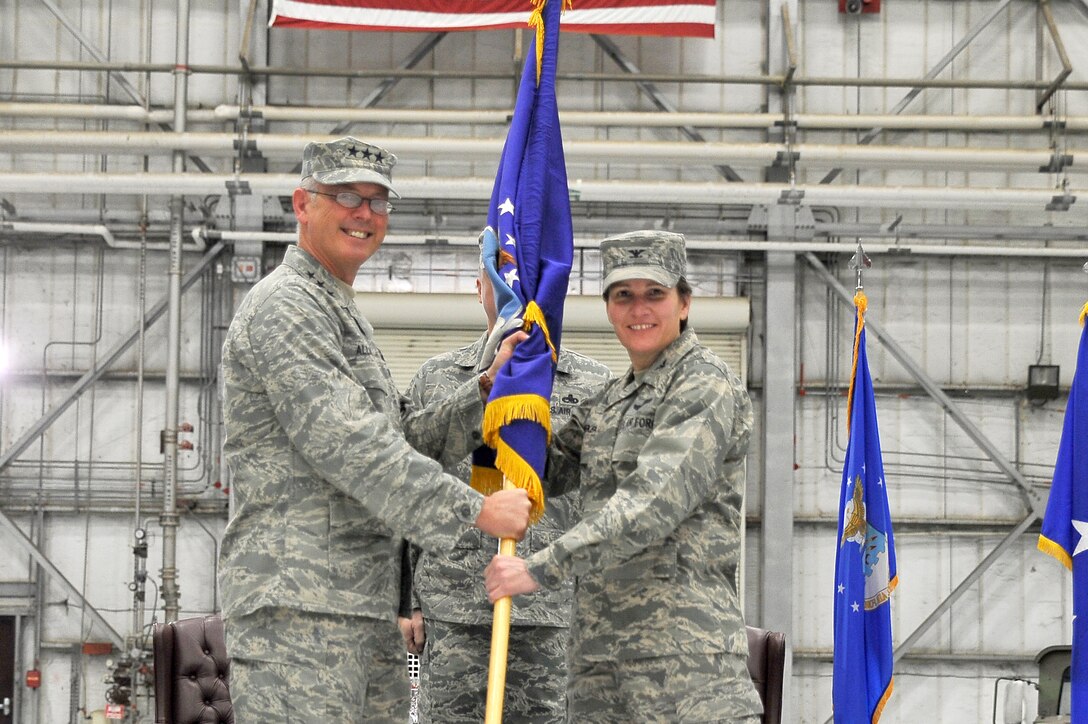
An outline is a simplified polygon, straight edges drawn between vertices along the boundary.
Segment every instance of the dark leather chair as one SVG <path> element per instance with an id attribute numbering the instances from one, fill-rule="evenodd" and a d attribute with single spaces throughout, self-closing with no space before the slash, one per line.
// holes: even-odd
<path id="1" fill-rule="evenodd" d="M 749 653 L 747 662 L 749 671 L 764 707 L 763 724 L 780 724 L 782 719 L 784 678 L 786 655 L 786 645 L 785 634 L 747 626 Z"/>
<path id="2" fill-rule="evenodd" d="M 212 615 L 155 625 L 153 631 L 154 677 L 156 724 L 235 724 L 229 689 L 230 659 L 226 652 L 224 626 L 221 617 Z"/>

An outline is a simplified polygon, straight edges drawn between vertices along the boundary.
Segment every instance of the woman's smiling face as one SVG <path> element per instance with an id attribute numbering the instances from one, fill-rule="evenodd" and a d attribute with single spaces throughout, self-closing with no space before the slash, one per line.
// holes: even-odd
<path id="1" fill-rule="evenodd" d="M 675 287 L 667 287 L 647 279 L 632 279 L 616 282 L 610 286 L 607 293 L 606 310 L 608 318 L 620 343 L 627 351 L 634 370 L 641 371 L 648 368 L 657 358 L 665 348 L 680 336 L 680 321 L 687 318 L 690 306 L 690 297 L 682 298 Z"/>

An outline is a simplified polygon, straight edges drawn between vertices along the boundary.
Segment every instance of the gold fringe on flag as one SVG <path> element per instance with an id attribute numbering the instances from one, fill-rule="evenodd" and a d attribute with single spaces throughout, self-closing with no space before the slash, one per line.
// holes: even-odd
<path id="1" fill-rule="evenodd" d="M 887 703 L 893 692 L 894 684 L 894 680 L 890 680 L 887 689 L 875 708 L 872 717 L 872 722 L 878 722 Z"/>
<path id="2" fill-rule="evenodd" d="M 545 429 L 547 442 L 551 441 L 550 406 L 548 400 L 536 394 L 523 394 L 506 396 L 489 402 L 486 407 L 483 420 L 483 433 L 485 442 L 497 450 L 499 439 L 499 431 L 502 426 L 518 420 L 528 420 L 538 423 Z"/>
<path id="3" fill-rule="evenodd" d="M 1065 549 L 1057 543 L 1041 535 L 1038 540 L 1037 547 L 1039 550 L 1053 557 L 1064 564 L 1070 570 L 1072 570 L 1072 559 Z"/>
<path id="4" fill-rule="evenodd" d="M 523 314 L 523 331 L 529 332 L 533 324 L 536 324 L 541 330 L 544 335 L 545 341 L 550 350 L 553 363 L 557 363 L 558 355 L 557 351 L 550 337 L 550 334 L 544 314 L 542 310 L 534 300 L 529 302 Z"/>
<path id="5" fill-rule="evenodd" d="M 496 466 L 502 471 L 502 475 L 516 487 L 526 491 L 531 503 L 531 509 L 529 519 L 530 524 L 535 524 L 542 518 L 544 511 L 544 495 L 541 482 L 534 469 L 512 448 L 500 439 L 496 452 Z"/>
<path id="6" fill-rule="evenodd" d="M 538 86 L 541 72 L 545 28 L 543 20 L 543 9 L 549 0 L 532 0 L 533 8 L 527 23 L 527 25 L 535 30 L 536 38 L 535 50 L 536 60 L 536 80 Z M 563 10 L 572 9 L 573 5 L 572 0 L 565 0 Z"/>
<path id="7" fill-rule="evenodd" d="M 1088 317 L 1088 303 L 1086 303 L 1082 309 L 1079 317 L 1079 321 L 1082 327 L 1083 327 L 1085 323 L 1086 317 Z"/>
<path id="8" fill-rule="evenodd" d="M 470 486 L 485 496 L 492 493 L 503 489 L 503 475 L 498 469 L 474 465 L 471 470 Z"/>
<path id="9" fill-rule="evenodd" d="M 859 289 L 856 293 L 853 300 L 857 311 L 857 320 L 853 350 L 853 357 L 851 377 L 847 400 L 847 431 L 849 434 L 852 412 L 852 403 L 854 395 L 857 372 L 857 366 L 861 333 L 864 327 L 864 317 L 867 307 L 867 298 L 863 291 Z"/>
<path id="10" fill-rule="evenodd" d="M 531 465 L 501 439 L 499 432 L 502 426 L 518 420 L 528 420 L 540 425 L 545 429 L 547 443 L 551 441 L 550 408 L 549 401 L 534 393 L 504 397 L 490 401 L 485 409 L 483 423 L 484 441 L 496 451 L 496 466 L 503 476 L 517 487 L 526 490 L 532 503 L 531 522 L 536 523 L 543 514 L 544 498 L 540 479 Z"/>

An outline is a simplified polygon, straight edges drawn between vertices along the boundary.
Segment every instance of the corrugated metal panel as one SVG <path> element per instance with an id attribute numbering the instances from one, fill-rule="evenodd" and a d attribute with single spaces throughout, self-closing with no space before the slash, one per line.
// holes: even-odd
<path id="1" fill-rule="evenodd" d="M 455 294 L 358 293 L 357 304 L 374 327 L 376 339 L 386 358 L 398 387 L 403 390 L 422 363 L 432 356 L 470 343 L 482 332 L 484 319 L 475 295 Z M 749 299 L 740 297 L 726 298 L 699 297 L 697 301 L 699 311 L 697 329 L 701 341 L 717 354 L 745 381 L 747 372 L 747 327 L 749 315 Z M 604 305 L 599 297 L 572 296 L 567 298 L 562 342 L 565 346 L 594 358 L 607 365 L 618 376 L 630 366 L 627 353 L 618 343 L 604 313 Z"/>
<path id="2" fill-rule="evenodd" d="M 368 292 L 356 292 L 356 302 L 363 314 L 375 328 L 406 329 L 457 329 L 481 331 L 484 323 L 483 311 L 475 294 Z M 700 296 L 693 300 L 693 324 L 701 332 L 746 332 L 750 316 L 750 300 L 745 297 L 722 297 Z M 564 300 L 563 334 L 576 330 L 591 330 L 611 333 L 612 329 L 606 318 L 604 303 L 598 295 L 569 295 Z"/>
<path id="3" fill-rule="evenodd" d="M 477 337 L 473 331 L 434 328 L 428 329 L 399 329 L 375 327 L 375 337 L 388 363 L 399 390 L 404 390 L 419 367 L 432 356 L 470 343 Z M 616 342 L 613 332 L 571 331 L 563 334 L 563 345 L 606 364 L 617 376 L 627 370 L 629 362 L 625 349 Z M 738 333 L 700 333 L 699 339 L 725 361 L 743 380 L 746 372 L 746 336 Z"/>
<path id="4" fill-rule="evenodd" d="M 375 327 L 375 338 L 389 366 L 397 386 L 402 392 L 406 390 L 409 382 L 421 365 L 428 359 L 434 355 L 466 345 L 475 340 L 478 335 L 469 330 L 425 329 L 413 329 L 409 330 Z"/>

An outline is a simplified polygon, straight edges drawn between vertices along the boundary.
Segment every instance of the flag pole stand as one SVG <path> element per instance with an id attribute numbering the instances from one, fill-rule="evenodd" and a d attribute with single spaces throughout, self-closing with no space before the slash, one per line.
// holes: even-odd
<path id="1" fill-rule="evenodd" d="M 493 625 L 491 643 L 485 717 L 485 724 L 501 724 L 503 709 L 512 601 L 511 597 L 507 596 L 495 601 L 493 609 Z M 502 538 L 499 544 L 498 555 L 516 555 L 516 540 L 512 538 Z M 504 476 L 503 481 L 503 490 L 513 489 L 517 487 Z"/>

